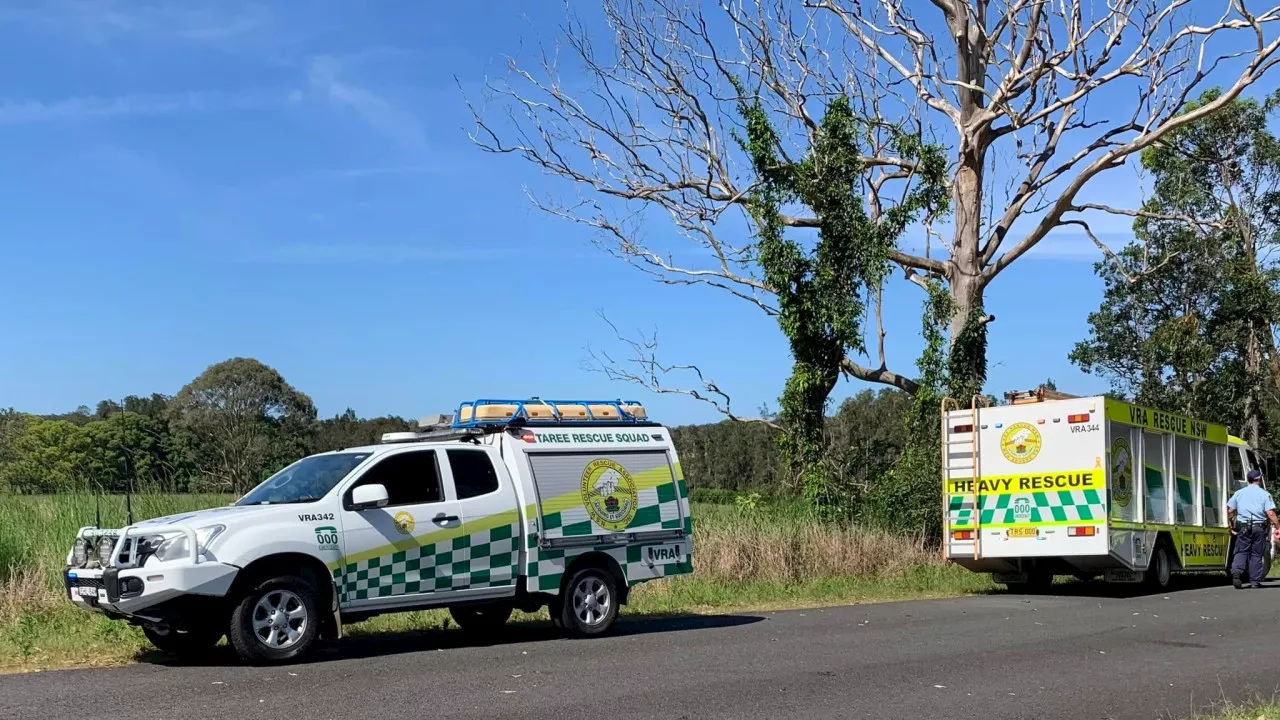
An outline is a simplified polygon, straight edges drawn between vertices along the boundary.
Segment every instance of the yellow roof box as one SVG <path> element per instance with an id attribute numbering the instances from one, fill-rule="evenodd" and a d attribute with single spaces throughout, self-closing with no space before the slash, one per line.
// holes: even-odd
<path id="1" fill-rule="evenodd" d="M 604 400 L 546 400 L 535 397 L 527 400 L 485 399 L 462 403 L 455 415 L 454 427 L 470 427 L 505 424 L 631 424 L 648 422 L 647 410 L 638 401 Z"/>

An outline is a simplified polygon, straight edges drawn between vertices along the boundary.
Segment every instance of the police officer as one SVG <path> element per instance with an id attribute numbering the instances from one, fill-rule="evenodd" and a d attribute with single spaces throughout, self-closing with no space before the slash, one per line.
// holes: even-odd
<path id="1" fill-rule="evenodd" d="M 1277 520 L 1276 505 L 1269 492 L 1261 486 L 1262 473 L 1255 468 L 1248 473 L 1249 484 L 1235 492 L 1228 502 L 1228 520 L 1236 539 L 1231 571 L 1234 588 L 1242 589 L 1247 577 L 1251 588 L 1259 588 L 1263 572 L 1263 561 L 1267 543 L 1271 541 L 1270 525 L 1280 528 L 1280 520 Z"/>

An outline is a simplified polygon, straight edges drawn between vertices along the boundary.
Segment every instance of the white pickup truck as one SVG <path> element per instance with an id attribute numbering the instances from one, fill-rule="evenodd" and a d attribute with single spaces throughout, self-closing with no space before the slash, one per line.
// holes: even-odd
<path id="1" fill-rule="evenodd" d="M 136 624 L 160 650 L 187 655 L 204 652 L 224 636 L 246 661 L 281 662 L 303 655 L 319 637 L 341 638 L 343 625 L 385 613 L 446 606 L 462 629 L 489 631 L 505 623 L 515 608 L 530 612 L 546 606 L 555 625 L 574 635 L 596 635 L 609 629 L 635 583 L 692 571 L 688 493 L 669 431 L 649 420 L 638 402 L 479 400 L 462 404 L 449 427 L 428 432 L 390 434 L 378 445 L 312 455 L 281 470 L 229 506 L 145 521 L 120 529 L 82 528 L 67 558 L 65 577 L 68 598 L 82 608 Z"/>

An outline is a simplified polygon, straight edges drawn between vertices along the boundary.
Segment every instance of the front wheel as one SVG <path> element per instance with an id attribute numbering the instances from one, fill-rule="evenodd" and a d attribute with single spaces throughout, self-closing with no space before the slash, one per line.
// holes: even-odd
<path id="1" fill-rule="evenodd" d="M 603 634 L 611 628 L 618 614 L 618 595 L 616 582 L 611 574 L 600 568 L 590 567 L 576 572 L 567 585 L 558 603 L 560 626 L 568 633 L 575 636 L 595 636 Z"/>
<path id="2" fill-rule="evenodd" d="M 195 626 L 180 631 L 167 624 L 148 624 L 142 626 L 142 631 L 149 642 L 162 652 L 183 658 L 194 657 L 206 651 L 217 643 L 224 634 L 223 629 L 215 625 Z"/>
<path id="3" fill-rule="evenodd" d="M 232 645 L 241 657 L 252 662 L 274 663 L 287 661 L 305 654 L 312 646 L 318 635 L 321 618 L 314 588 L 300 577 L 287 576 L 266 580 L 245 594 L 233 611 L 228 636 Z"/>
<path id="4" fill-rule="evenodd" d="M 451 618 L 465 631 L 475 633 L 490 633 L 506 624 L 513 612 L 514 608 L 510 603 L 492 603 L 490 604 L 458 606 L 449 608 Z"/>

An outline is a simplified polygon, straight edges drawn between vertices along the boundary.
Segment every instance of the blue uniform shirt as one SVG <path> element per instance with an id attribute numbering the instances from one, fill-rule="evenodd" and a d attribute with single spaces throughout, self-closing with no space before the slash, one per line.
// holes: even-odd
<path id="1" fill-rule="evenodd" d="M 1228 507 L 1237 511 L 1237 520 L 1245 522 L 1263 522 L 1267 520 L 1267 511 L 1276 509 L 1275 503 L 1269 492 L 1256 484 L 1250 484 L 1234 493 L 1227 503 Z"/>

